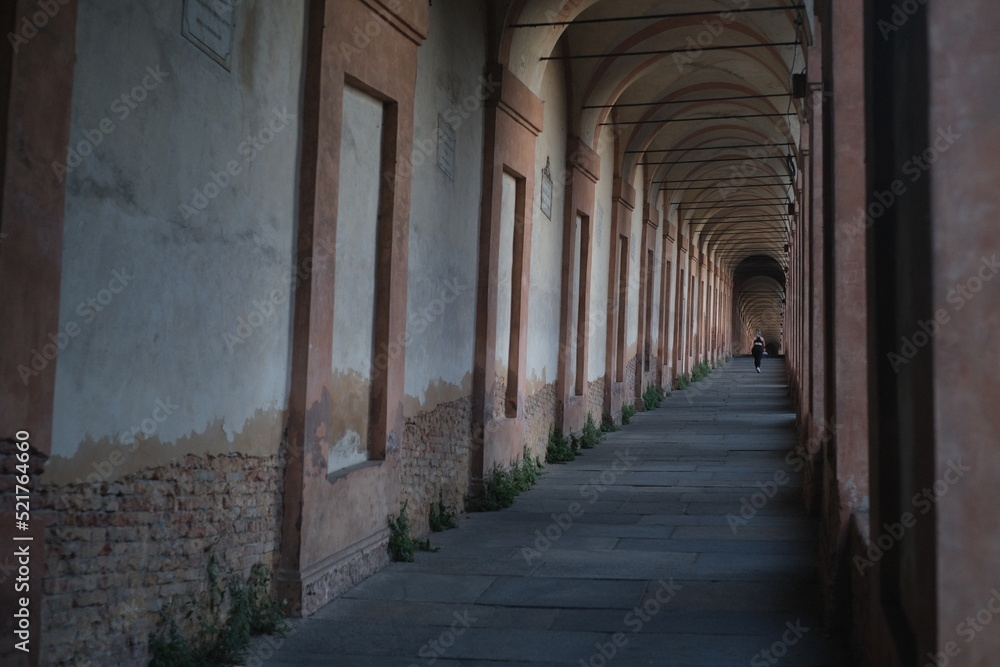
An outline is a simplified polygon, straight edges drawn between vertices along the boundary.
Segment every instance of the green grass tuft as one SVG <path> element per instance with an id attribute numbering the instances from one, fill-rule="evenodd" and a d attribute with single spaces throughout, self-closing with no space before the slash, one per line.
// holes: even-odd
<path id="1" fill-rule="evenodd" d="M 630 423 L 631 419 L 636 413 L 637 410 L 634 404 L 630 403 L 627 403 L 622 406 L 622 424 L 626 425 Z"/>
<path id="2" fill-rule="evenodd" d="M 437 532 L 452 529 L 457 527 L 457 512 L 455 508 L 445 505 L 442 494 L 437 503 L 431 505 L 429 515 L 429 524 L 432 531 Z"/>
<path id="3" fill-rule="evenodd" d="M 593 448 L 603 440 L 604 435 L 601 429 L 597 425 L 592 415 L 588 413 L 580 438 L 580 446 L 584 449 L 589 449 Z"/>
<path id="4" fill-rule="evenodd" d="M 410 534 L 411 523 L 407 513 L 408 502 L 404 502 L 398 516 L 389 516 L 388 521 L 390 532 L 390 536 L 388 544 L 388 549 L 391 560 L 397 562 L 413 562 L 416 551 L 436 551 L 440 548 L 432 548 L 429 540 L 414 539 Z"/>
<path id="5" fill-rule="evenodd" d="M 546 463 L 552 464 L 559 463 L 565 463 L 574 460 L 579 450 L 579 444 L 572 435 L 567 439 L 559 428 L 552 428 L 550 432 L 546 450 Z"/>
<path id="6" fill-rule="evenodd" d="M 467 510 L 471 512 L 478 512 L 495 511 L 509 507 L 519 493 L 528 489 L 536 483 L 542 468 L 542 463 L 540 459 L 531 455 L 525 446 L 521 459 L 513 463 L 509 469 L 503 469 L 495 465 L 484 481 L 484 488 L 483 495 L 477 498 L 470 499 L 467 503 Z"/>

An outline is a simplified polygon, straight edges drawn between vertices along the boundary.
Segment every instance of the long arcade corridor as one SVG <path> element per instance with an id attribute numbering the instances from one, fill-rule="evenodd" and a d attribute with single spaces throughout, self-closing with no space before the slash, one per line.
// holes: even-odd
<path id="1" fill-rule="evenodd" d="M 302 655 L 314 634 L 340 638 L 333 657 L 383 650 L 404 661 L 456 605 L 472 605 L 482 615 L 442 661 L 483 644 L 557 662 L 611 634 L 639 602 L 664 606 L 615 656 L 640 661 L 668 644 L 686 661 L 751 661 L 801 621 L 811 628 L 795 646 L 806 663 L 841 659 L 822 636 L 842 637 L 850 666 L 972 667 L 1000 665 L 1000 525 L 996 508 L 1000 422 L 1000 160 L 1000 2 L 968 0 L 11 0 L 0 8 L 0 156 L 0 662 L 6 667 L 231 663 L 249 640 L 243 628 L 271 627 L 275 608 L 309 629 L 330 613 L 336 622 L 289 639 L 283 650 Z M 633 409 L 637 422 L 576 463 L 555 469 L 509 513 L 472 517 L 414 566 L 391 565 L 392 520 L 407 507 L 412 538 L 425 538 L 440 507 L 464 516 L 523 451 L 542 458 L 595 424 L 620 424 Z M 586 511 L 535 559 L 510 551 L 633 441 L 642 454 Z M 745 357 L 759 332 L 769 353 L 764 374 L 747 375 Z M 474 568 L 451 584 L 428 584 L 431 568 Z M 523 644 L 503 636 L 502 625 L 534 627 Z M 652 397 L 673 390 L 666 408 L 643 415 Z M 656 587 L 663 576 L 683 584 L 674 594 Z M 350 631 L 369 618 L 363 647 Z"/>
<path id="2" fill-rule="evenodd" d="M 801 477 L 794 456 L 796 433 L 783 359 L 765 359 L 763 375 L 755 374 L 750 358 L 737 358 L 686 390 L 673 393 L 659 409 L 637 415 L 632 423 L 568 465 L 547 465 L 540 482 L 504 511 L 468 515 L 457 529 L 430 536 L 437 553 L 419 553 L 415 563 L 393 563 L 308 619 L 295 622 L 288 636 L 258 641 L 245 664 L 273 667 L 463 665 L 722 667 L 783 664 L 816 667 L 849 667 L 845 652 L 823 630 L 816 561 L 818 522 L 803 515 Z M 380 641 L 370 641 L 370 627 L 381 627 Z"/>

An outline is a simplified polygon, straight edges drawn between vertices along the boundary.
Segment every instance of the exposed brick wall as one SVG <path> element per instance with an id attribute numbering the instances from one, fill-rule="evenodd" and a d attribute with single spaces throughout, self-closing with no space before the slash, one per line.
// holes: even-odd
<path id="1" fill-rule="evenodd" d="M 387 549 L 388 539 L 388 526 L 382 534 L 369 541 L 367 545 L 357 548 L 320 576 L 304 586 L 301 616 L 308 616 L 316 612 L 332 600 L 340 596 L 354 586 L 388 565 L 390 561 Z"/>
<path id="2" fill-rule="evenodd" d="M 495 375 L 493 387 L 493 420 L 498 421 L 506 418 L 505 406 L 506 398 L 506 389 L 507 381 L 506 376 L 499 375 Z"/>
<path id="3" fill-rule="evenodd" d="M 625 393 L 623 397 L 623 401 L 628 402 L 634 402 L 635 396 L 636 377 L 638 366 L 638 357 L 633 357 L 626 362 L 624 372 L 624 381 Z"/>
<path id="4" fill-rule="evenodd" d="M 605 379 L 603 376 L 596 380 L 589 382 L 588 391 L 588 409 L 597 424 L 600 425 L 605 410 L 604 403 Z"/>
<path id="5" fill-rule="evenodd" d="M 555 383 L 550 383 L 525 399 L 524 414 L 526 421 L 526 443 L 530 452 L 544 460 L 550 431 L 556 422 L 557 402 L 557 393 Z"/>
<path id="6" fill-rule="evenodd" d="M 187 456 L 171 464 L 135 473 L 111 482 L 40 487 L 41 515 L 47 523 L 42 639 L 43 664 L 101 665 L 146 664 L 148 654 L 147 638 L 162 611 L 172 600 L 180 626 L 184 629 L 183 606 L 206 588 L 209 549 L 213 544 L 221 575 L 247 576 L 255 563 L 263 562 L 273 569 L 277 558 L 284 456 L 247 457 L 235 455 L 212 457 Z"/>
<path id="7" fill-rule="evenodd" d="M 471 426 L 472 400 L 470 396 L 439 405 L 432 410 L 407 419 L 404 429 L 402 462 L 404 498 L 409 501 L 408 513 L 416 530 L 426 532 L 430 504 L 436 503 L 441 495 L 447 507 L 464 508 L 464 498 L 469 488 L 469 459 L 472 442 Z"/>
<path id="8" fill-rule="evenodd" d="M 660 377 L 658 361 L 654 358 L 650 365 L 650 370 L 643 372 L 643 387 L 644 389 L 651 386 L 655 387 L 660 385 Z"/>

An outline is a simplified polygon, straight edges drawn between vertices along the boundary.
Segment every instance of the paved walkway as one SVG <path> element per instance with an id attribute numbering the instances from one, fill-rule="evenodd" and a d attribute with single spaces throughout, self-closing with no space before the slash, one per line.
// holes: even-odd
<path id="1" fill-rule="evenodd" d="M 815 564 L 817 524 L 801 512 L 799 477 L 783 458 L 794 443 L 794 419 L 788 399 L 783 359 L 764 359 L 764 374 L 754 374 L 750 358 L 738 358 L 700 382 L 667 398 L 660 409 L 637 415 L 632 423 L 574 462 L 547 466 L 540 482 L 506 511 L 467 516 L 456 530 L 431 535 L 439 553 L 419 553 L 414 564 L 392 564 L 310 618 L 294 622 L 294 630 L 265 665 L 382 666 L 512 665 L 803 666 L 845 666 L 819 625 Z"/>

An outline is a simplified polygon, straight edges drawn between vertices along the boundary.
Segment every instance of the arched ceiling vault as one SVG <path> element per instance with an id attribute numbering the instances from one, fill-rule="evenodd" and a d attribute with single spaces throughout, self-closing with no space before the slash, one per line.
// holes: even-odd
<path id="1" fill-rule="evenodd" d="M 806 110 L 795 94 L 794 76 L 805 72 L 808 35 L 808 0 L 515 0 L 508 5 L 497 58 L 536 93 L 540 91 L 546 66 L 557 59 L 566 65 L 571 109 L 570 131 L 595 148 L 604 130 L 612 130 L 620 175 L 631 182 L 641 172 L 650 204 L 662 197 L 672 223 L 748 292 L 736 295 L 744 321 L 775 336 L 780 327 L 792 216 L 797 198 L 796 181 L 800 135 Z"/>

